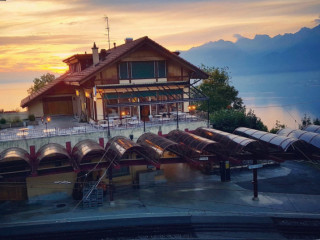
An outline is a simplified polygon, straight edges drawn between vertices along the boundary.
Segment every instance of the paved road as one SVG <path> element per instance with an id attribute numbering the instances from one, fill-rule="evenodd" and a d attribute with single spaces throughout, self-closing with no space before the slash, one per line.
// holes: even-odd
<path id="1" fill-rule="evenodd" d="M 301 163 L 293 161 L 287 161 L 279 167 L 275 166 L 263 169 L 258 171 L 259 180 L 259 192 L 298 194 L 316 195 L 320 195 L 320 170 L 314 165 L 305 163 Z M 237 183 L 239 186 L 245 189 L 252 189 L 252 185 L 251 180 L 243 181 L 239 180 Z M 287 173 L 287 175 L 269 177 L 270 173 L 274 174 L 277 172 Z"/>
<path id="2" fill-rule="evenodd" d="M 279 167 L 267 168 L 258 171 L 259 183 L 259 201 L 252 201 L 251 181 L 252 173 L 248 170 L 232 172 L 232 182 L 220 183 L 220 176 L 210 175 L 204 175 L 184 164 L 172 165 L 166 165 L 171 170 L 166 172 L 167 182 L 148 187 L 137 189 L 127 186 L 118 186 L 116 189 L 114 206 L 110 206 L 107 198 L 104 206 L 93 209 L 82 209 L 80 204 L 76 209 L 77 202 L 70 199 L 59 199 L 20 203 L 1 203 L 0 208 L 0 232 L 13 232 L 17 228 L 35 230 L 40 228 L 44 231 L 54 231 L 58 225 L 67 228 L 77 228 L 90 226 L 86 223 L 97 221 L 96 227 L 105 222 L 111 223 L 119 220 L 124 227 L 128 222 L 132 224 L 140 222 L 134 219 L 139 218 L 142 223 L 154 223 L 158 219 L 181 217 L 185 218 L 196 217 L 205 222 L 210 216 L 216 221 L 225 217 L 229 222 L 236 217 L 246 217 L 248 222 L 251 219 L 258 218 L 262 221 L 270 221 L 270 219 L 282 217 L 289 218 L 309 218 L 320 219 L 320 196 L 319 191 L 315 191 L 315 187 L 319 182 L 319 170 L 305 163 L 293 162 L 286 162 Z M 276 239 L 271 235 L 267 235 L 266 239 Z"/>

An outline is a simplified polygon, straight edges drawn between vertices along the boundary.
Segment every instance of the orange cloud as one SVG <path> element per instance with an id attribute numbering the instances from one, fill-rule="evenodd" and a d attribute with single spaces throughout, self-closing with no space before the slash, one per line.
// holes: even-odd
<path id="1" fill-rule="evenodd" d="M 70 1 L 54 0 L 21 0 L 0 2 L 1 13 L 0 18 L 0 73 L 13 74 L 19 72 L 31 73 L 24 75 L 25 80 L 31 83 L 35 72 L 44 73 L 48 71 L 59 74 L 66 70 L 66 65 L 61 61 L 70 55 L 86 51 L 90 52 L 94 40 L 100 48 L 107 48 L 106 23 L 103 16 L 108 16 L 111 30 L 110 35 L 111 43 L 122 44 L 125 37 L 139 38 L 146 35 L 150 37 L 171 50 L 184 50 L 211 41 L 222 39 L 235 41 L 234 33 L 247 37 L 252 37 L 256 34 L 267 34 L 271 36 L 288 32 L 296 32 L 302 27 L 312 27 L 316 25 L 314 19 L 318 18 L 320 10 L 319 0 L 308 0 L 304 1 L 296 0 L 227 0 L 223 1 L 213 0 L 165 0 L 161 1 L 155 0 L 113 0 L 109 1 L 99 0 L 92 1 L 76 0 Z M 0 76 L 0 84 L 4 81 Z"/>

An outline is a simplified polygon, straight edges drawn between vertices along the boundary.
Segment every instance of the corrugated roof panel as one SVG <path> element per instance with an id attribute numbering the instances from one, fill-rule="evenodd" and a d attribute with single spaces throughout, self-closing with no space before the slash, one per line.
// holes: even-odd
<path id="1" fill-rule="evenodd" d="M 70 160 L 71 158 L 67 151 L 62 145 L 55 143 L 50 143 L 41 147 L 37 152 L 36 157 L 38 164 L 45 158 L 59 156 L 63 156 L 68 159 Z"/>
<path id="2" fill-rule="evenodd" d="M 201 155 L 203 152 L 216 153 L 220 152 L 223 150 L 223 146 L 222 146 L 217 142 L 197 135 L 179 130 L 172 130 L 167 136 L 167 138 L 175 142 L 183 144 L 195 151 L 199 152 Z"/>
<path id="3" fill-rule="evenodd" d="M 107 144 L 106 145 L 106 155 L 109 161 L 117 161 L 119 162 L 126 154 L 130 152 L 134 152 L 138 154 L 142 157 L 149 161 L 155 162 L 156 158 L 157 158 L 156 154 L 152 151 L 147 152 L 145 148 L 138 144 L 122 136 L 116 136 L 109 140 Z"/>
<path id="4" fill-rule="evenodd" d="M 258 141 L 237 135 L 221 131 L 216 129 L 206 128 L 200 128 L 196 129 L 195 134 L 211 139 L 217 141 L 223 145 L 227 152 L 232 153 L 239 153 L 242 151 L 256 152 L 260 152 L 263 151 L 263 147 L 260 145 Z"/>
<path id="5" fill-rule="evenodd" d="M 88 162 L 93 159 L 90 158 L 87 158 L 88 155 L 95 154 L 101 155 L 101 158 L 105 152 L 104 148 L 94 141 L 89 139 L 87 139 L 79 142 L 73 147 L 72 154 L 75 158 L 78 163 Z"/>
<path id="6" fill-rule="evenodd" d="M 287 151 L 292 151 L 294 147 L 293 145 L 298 146 L 299 144 L 300 148 L 303 144 L 304 143 L 295 138 L 289 137 L 280 136 L 276 134 L 268 133 L 269 132 L 260 131 L 243 127 L 239 127 L 233 132 L 236 134 L 243 136 L 248 137 L 259 140 L 267 144 L 270 144 L 281 149 L 286 152 Z"/>
<path id="7" fill-rule="evenodd" d="M 15 147 L 11 148 L 9 148 L 0 153 L 0 173 L 3 174 L 13 173 L 20 172 L 31 172 L 31 167 L 32 169 L 31 163 L 30 156 L 27 151 L 23 149 Z"/>
<path id="8" fill-rule="evenodd" d="M 293 137 L 304 141 L 309 144 L 318 149 L 318 152 L 320 149 L 320 134 L 314 132 L 310 132 L 301 130 L 297 130 L 288 128 L 286 128 L 278 131 L 277 134 L 282 136 Z"/>
<path id="9" fill-rule="evenodd" d="M 20 148 L 14 147 L 13 148 L 9 148 L 0 153 L 0 162 L 5 162 L 19 160 L 19 159 L 22 160 L 26 161 L 29 165 L 30 163 L 30 157 L 29 153 L 25 150 Z"/>
<path id="10" fill-rule="evenodd" d="M 320 126 L 318 125 L 311 125 L 307 126 L 302 130 L 310 132 L 320 133 Z"/>
<path id="11" fill-rule="evenodd" d="M 140 144 L 145 147 L 151 151 L 155 151 L 159 158 L 163 157 L 166 151 L 171 152 L 179 156 L 180 157 L 193 157 L 195 154 L 195 152 L 185 146 L 175 142 L 171 140 L 157 135 L 152 133 L 145 133 L 139 137 L 137 141 L 138 144 Z"/>

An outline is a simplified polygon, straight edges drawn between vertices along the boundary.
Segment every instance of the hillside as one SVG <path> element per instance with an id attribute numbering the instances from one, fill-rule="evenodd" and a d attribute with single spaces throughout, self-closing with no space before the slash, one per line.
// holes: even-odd
<path id="1" fill-rule="evenodd" d="M 212 66 L 221 67 L 228 66 L 233 74 L 239 75 L 273 73 L 303 71 L 314 71 L 320 69 L 320 25 L 311 29 L 307 28 L 303 28 L 299 31 L 293 34 L 278 35 L 272 38 L 267 35 L 256 35 L 254 39 L 245 38 L 239 35 L 238 39 L 235 43 L 228 41 L 221 40 L 213 42 L 209 42 L 197 47 L 191 48 L 190 50 L 181 52 L 181 56 L 196 65 L 204 64 L 208 66 Z"/>

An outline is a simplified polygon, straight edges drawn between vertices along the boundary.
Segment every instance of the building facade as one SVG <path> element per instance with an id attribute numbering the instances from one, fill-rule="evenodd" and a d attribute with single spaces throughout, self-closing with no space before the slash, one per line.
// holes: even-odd
<path id="1" fill-rule="evenodd" d="M 94 43 L 91 54 L 76 54 L 64 60 L 69 67 L 68 71 L 38 91 L 32 94 L 21 101 L 21 107 L 27 107 L 29 112 L 37 117 L 57 115 L 73 115 L 85 121 L 97 121 L 114 117 L 134 117 L 139 120 L 146 120 L 155 115 L 173 112 L 186 112 L 192 101 L 201 100 L 203 96 L 195 94 L 194 88 L 190 83 L 190 79 L 206 79 L 208 75 L 180 57 L 178 52 L 171 52 L 147 37 L 135 40 L 127 38 L 124 44 L 108 50 L 102 49 L 100 52 Z"/>

